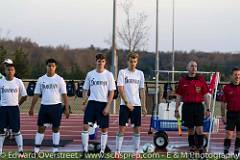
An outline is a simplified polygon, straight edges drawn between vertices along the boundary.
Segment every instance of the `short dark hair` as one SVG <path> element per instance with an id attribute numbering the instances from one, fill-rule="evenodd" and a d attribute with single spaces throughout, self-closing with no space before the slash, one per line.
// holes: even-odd
<path id="1" fill-rule="evenodd" d="M 100 53 L 96 55 L 96 61 L 99 60 L 104 60 L 105 59 L 106 61 L 106 56 L 104 54 Z"/>
<path id="2" fill-rule="evenodd" d="M 48 65 L 50 63 L 55 63 L 57 66 L 57 61 L 55 59 L 51 58 L 46 61 L 46 65 Z"/>
<path id="3" fill-rule="evenodd" d="M 235 67 L 232 69 L 232 73 L 235 71 L 240 71 L 240 68 L 239 67 Z"/>
<path id="4" fill-rule="evenodd" d="M 7 69 L 9 67 L 14 67 L 15 69 L 15 65 L 13 64 L 6 64 Z"/>
<path id="5" fill-rule="evenodd" d="M 127 57 L 128 61 L 130 58 L 135 59 L 139 59 L 139 54 L 134 52 L 130 52 Z"/>

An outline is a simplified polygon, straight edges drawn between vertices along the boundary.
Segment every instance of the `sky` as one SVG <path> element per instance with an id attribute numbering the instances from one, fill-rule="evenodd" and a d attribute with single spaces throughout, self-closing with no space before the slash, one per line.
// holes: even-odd
<path id="1" fill-rule="evenodd" d="M 112 6 L 113 0 L 0 0 L 0 36 L 6 38 L 12 39 L 17 36 L 26 37 L 43 46 L 56 46 L 65 44 L 73 48 L 85 48 L 91 45 L 102 48 L 109 48 L 109 43 L 105 42 L 111 38 L 112 30 Z M 192 50 L 211 51 L 234 52 L 240 51 L 239 39 L 240 37 L 240 0 L 175 0 L 175 50 L 181 50 L 188 51 Z M 170 51 L 172 46 L 172 0 L 159 0 L 159 49 L 162 51 Z M 134 17 L 137 13 L 144 12 L 147 16 L 146 25 L 150 27 L 148 34 L 148 41 L 147 45 L 144 49 L 150 51 L 155 51 L 155 14 L 156 0 L 133 0 L 133 6 L 131 14 Z M 123 0 L 117 0 L 117 26 L 120 27 L 124 20 L 124 18 L 120 4 Z M 122 46 L 117 39 L 117 45 L 120 49 Z"/>

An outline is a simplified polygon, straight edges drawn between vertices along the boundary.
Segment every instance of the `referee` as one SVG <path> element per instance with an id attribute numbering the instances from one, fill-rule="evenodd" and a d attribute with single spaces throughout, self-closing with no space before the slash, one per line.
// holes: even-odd
<path id="1" fill-rule="evenodd" d="M 197 63 L 194 61 L 190 61 L 187 66 L 188 74 L 184 76 L 179 80 L 179 83 L 178 87 L 176 91 L 177 97 L 176 104 L 175 117 L 178 118 L 180 117 L 179 110 L 180 102 L 182 101 L 183 102 L 182 111 L 182 116 L 183 124 L 188 130 L 188 140 L 190 152 L 191 153 L 195 152 L 195 149 L 198 149 L 200 154 L 204 152 L 203 143 L 203 129 L 204 111 L 204 107 L 202 102 L 204 101 L 206 105 L 207 106 L 209 106 L 208 89 L 207 84 L 203 76 L 196 73 L 197 71 Z M 207 107 L 206 110 L 206 116 L 210 116 L 210 109 Z M 196 140 L 195 137 L 195 132 L 196 134 Z"/>
<path id="2" fill-rule="evenodd" d="M 223 123 L 226 124 L 226 135 L 224 141 L 224 154 L 228 154 L 231 143 L 231 139 L 233 139 L 233 134 L 236 127 L 236 131 L 235 148 L 234 153 L 237 157 L 238 156 L 240 145 L 240 105 L 239 101 L 240 97 L 240 68 L 236 67 L 232 69 L 232 82 L 224 87 L 223 92 L 224 92 L 223 99 L 221 104 L 222 118 Z M 227 110 L 227 114 L 225 114 L 226 109 Z"/>

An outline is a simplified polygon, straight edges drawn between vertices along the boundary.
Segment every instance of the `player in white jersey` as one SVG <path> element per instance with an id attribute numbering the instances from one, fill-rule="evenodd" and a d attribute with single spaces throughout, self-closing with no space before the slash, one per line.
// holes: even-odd
<path id="1" fill-rule="evenodd" d="M 82 143 L 84 151 L 83 154 L 82 158 L 84 158 L 86 153 L 88 152 L 88 143 L 89 135 L 88 131 L 89 125 L 93 125 L 96 121 L 97 123 L 101 129 L 101 148 L 100 155 L 103 159 L 104 155 L 104 153 L 107 143 L 108 136 L 107 131 L 107 130 L 109 126 L 109 113 L 114 94 L 114 90 L 116 89 L 114 78 L 112 73 L 105 69 L 106 62 L 106 58 L 103 54 L 99 54 L 97 55 L 96 56 L 96 69 L 95 69 L 91 71 L 87 74 L 83 88 L 84 89 L 83 96 L 84 100 L 83 101 L 84 119 L 84 123 L 82 135 Z M 90 95 L 88 98 L 87 96 L 89 90 L 90 91 Z"/>
<path id="2" fill-rule="evenodd" d="M 27 99 L 27 95 L 26 90 L 23 83 L 20 79 L 14 77 L 15 73 L 15 68 L 13 64 L 8 64 L 5 69 L 6 75 L 6 77 L 0 80 L 0 132 L 0 154 L 2 154 L 3 142 L 4 144 L 5 137 L 5 133 L 4 129 L 8 127 L 12 129 L 13 135 L 15 136 L 15 140 L 18 146 L 19 156 L 23 156 L 23 139 L 20 130 L 20 115 L 19 106 Z M 21 97 L 20 99 L 19 101 L 19 97 Z"/>
<path id="3" fill-rule="evenodd" d="M 140 143 L 140 137 L 141 115 L 141 110 L 143 111 L 144 117 L 147 113 L 147 111 L 145 105 L 145 101 L 144 76 L 143 72 L 137 69 L 136 67 L 138 62 L 139 56 L 137 53 L 130 53 L 128 56 L 128 68 L 120 70 L 119 72 L 117 84 L 121 98 L 121 102 L 119 114 L 119 131 L 116 137 L 116 146 L 115 159 L 120 159 L 120 154 L 123 141 L 124 137 L 125 128 L 128 123 L 129 119 L 130 119 L 133 129 L 133 145 L 135 153 L 135 159 L 141 158 L 140 157 L 139 151 Z"/>
<path id="4" fill-rule="evenodd" d="M 33 96 L 31 107 L 29 111 L 29 115 L 32 116 L 34 115 L 34 107 L 40 95 L 42 95 L 41 104 L 41 106 L 38 115 L 38 120 L 37 124 L 38 126 L 38 130 L 35 137 L 35 142 L 34 153 L 39 153 L 41 144 L 44 137 L 44 133 L 46 128 L 49 124 L 52 124 L 52 129 L 53 135 L 52 133 L 53 147 L 53 153 L 57 153 L 59 150 L 60 134 L 59 132 L 62 114 L 62 101 L 61 99 L 62 97 L 65 105 L 65 112 L 64 112 L 67 119 L 69 116 L 69 109 L 67 93 L 66 88 L 66 84 L 63 78 L 56 74 L 56 72 L 57 62 L 53 59 L 49 59 L 46 61 L 47 69 L 47 73 L 38 79 L 34 93 L 34 98 Z"/>
<path id="5" fill-rule="evenodd" d="M 13 64 L 13 61 L 10 59 L 5 59 L 2 63 L 1 65 L 2 73 L 0 73 L 0 79 L 5 78 L 6 75 L 5 70 L 7 67 L 5 67 L 9 64 Z M 8 139 L 13 139 L 12 129 L 9 128 L 9 126 L 8 124 L 6 129 L 5 127 L 6 133 L 6 134 L 5 138 Z"/>

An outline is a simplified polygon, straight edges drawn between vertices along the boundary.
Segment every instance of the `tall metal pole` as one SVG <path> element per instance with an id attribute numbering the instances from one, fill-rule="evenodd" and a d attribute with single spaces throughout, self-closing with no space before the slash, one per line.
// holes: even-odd
<path id="1" fill-rule="evenodd" d="M 116 1 L 118 0 L 113 0 L 113 23 L 112 38 L 112 72 L 114 75 L 115 80 L 117 77 L 117 71 L 118 67 L 116 66 L 118 66 L 117 61 L 118 63 L 117 59 L 116 46 Z"/>
<path id="2" fill-rule="evenodd" d="M 156 44 L 155 53 L 156 51 L 155 60 L 155 79 L 156 85 L 155 83 L 156 87 L 155 100 L 155 108 L 154 112 L 155 114 L 153 115 L 157 115 L 158 109 L 159 93 L 159 71 L 158 73 L 159 67 L 159 58 L 158 43 L 158 18 L 159 2 L 160 1 L 156 0 Z"/>
<path id="3" fill-rule="evenodd" d="M 113 0 L 113 28 L 112 32 L 113 30 L 112 35 L 112 67 L 111 69 L 114 76 L 115 81 L 117 79 L 118 63 L 118 59 L 116 49 L 116 5 L 117 1 L 116 3 L 117 0 Z M 116 102 L 114 99 L 113 106 L 113 114 L 115 114 L 116 108 Z"/>
<path id="4" fill-rule="evenodd" d="M 172 8 L 173 6 L 172 11 L 172 71 L 175 71 L 175 0 L 172 0 Z M 172 81 L 174 84 L 174 72 L 172 72 Z"/>

